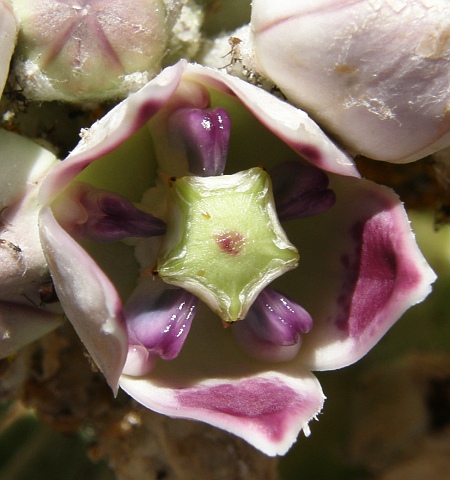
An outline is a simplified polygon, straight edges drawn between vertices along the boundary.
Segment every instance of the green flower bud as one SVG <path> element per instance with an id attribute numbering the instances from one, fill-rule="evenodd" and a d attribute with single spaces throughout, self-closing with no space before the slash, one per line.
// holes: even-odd
<path id="1" fill-rule="evenodd" d="M 61 100 L 75 102 L 90 100 L 95 102 L 115 98 L 122 98 L 143 86 L 161 70 L 164 57 L 173 51 L 184 56 L 186 42 L 195 54 L 196 48 L 189 44 L 200 39 L 196 35 L 187 36 L 182 26 L 187 14 L 186 6 L 172 0 L 135 0 L 128 2 L 117 0 L 14 0 L 14 8 L 21 27 L 15 64 L 15 73 L 28 98 L 38 100 Z M 192 14 L 197 18 L 197 34 L 201 24 L 202 12 L 197 5 Z"/>

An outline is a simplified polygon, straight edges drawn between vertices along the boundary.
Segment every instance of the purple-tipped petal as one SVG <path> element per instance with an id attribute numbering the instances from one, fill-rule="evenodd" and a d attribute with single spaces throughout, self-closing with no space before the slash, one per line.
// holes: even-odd
<path id="1" fill-rule="evenodd" d="M 174 417 L 200 420 L 239 436 L 268 455 L 283 455 L 296 439 L 299 432 L 302 428 L 307 436 L 309 432 L 308 422 L 319 413 L 323 405 L 324 397 L 319 383 L 315 377 L 308 373 L 298 372 L 295 377 L 288 374 L 268 371 L 248 378 L 210 379 L 202 380 L 194 384 L 178 384 L 172 387 L 159 383 L 152 383 L 146 376 L 141 378 L 122 376 L 120 382 L 121 387 L 136 400 L 155 411 Z"/>
<path id="2" fill-rule="evenodd" d="M 198 176 L 212 176 L 221 175 L 225 169 L 231 125 L 230 117 L 225 109 L 219 107 L 214 109 L 205 109 L 181 108 L 175 111 L 171 116 L 169 120 L 169 130 L 174 140 L 179 143 L 185 148 L 189 166 L 189 171 Z"/>
<path id="3" fill-rule="evenodd" d="M 201 82 L 213 88 L 236 96 L 240 101 L 255 117 L 260 122 L 292 149 L 310 163 L 326 171 L 356 177 L 360 176 L 352 159 L 335 145 L 312 119 L 304 111 L 278 99 L 273 95 L 238 78 L 217 70 L 194 64 L 188 64 L 183 78 L 192 79 L 196 82 Z"/>
<path id="4" fill-rule="evenodd" d="M 149 237 L 163 235 L 167 229 L 164 222 L 158 218 L 137 208 L 125 198 L 117 194 L 96 188 L 84 183 L 77 183 L 72 186 L 56 204 L 55 210 L 58 221 L 71 235 L 79 240 L 91 240 L 99 242 L 117 241 L 129 237 Z"/>
<path id="5" fill-rule="evenodd" d="M 118 379 L 125 363 L 128 347 L 127 336 L 125 328 L 122 306 L 117 290 L 106 275 L 84 249 L 58 224 L 53 215 L 50 207 L 44 207 L 40 214 L 40 235 L 42 247 L 53 279 L 56 292 L 66 314 L 97 365 L 103 373 L 112 389 L 117 393 Z"/>
<path id="6" fill-rule="evenodd" d="M 125 313 L 129 344 L 132 351 L 136 353 L 133 347 L 144 347 L 150 356 L 159 356 L 166 360 L 172 360 L 178 355 L 185 341 L 190 329 L 192 321 L 195 315 L 198 299 L 193 295 L 183 289 L 174 289 L 145 283 L 139 287 L 126 306 Z M 130 374 L 130 369 L 125 369 Z M 140 371 L 144 370 L 139 366 Z"/>
<path id="7" fill-rule="evenodd" d="M 297 281 L 295 285 L 283 284 L 282 289 L 302 301 L 314 319 L 314 329 L 304 338 L 299 360 L 302 366 L 308 365 L 312 370 L 323 370 L 340 368 L 356 361 L 368 352 L 409 307 L 423 300 L 431 292 L 431 285 L 436 277 L 419 250 L 410 227 L 406 212 L 393 191 L 365 180 L 355 180 L 348 177 L 331 176 L 331 185 L 336 193 L 337 201 L 333 209 L 320 216 L 303 219 L 299 228 L 288 233 L 295 243 L 302 246 L 302 268 L 297 271 Z"/>
<path id="8" fill-rule="evenodd" d="M 335 192 L 328 188 L 329 182 L 328 176 L 323 171 L 311 166 L 303 165 L 297 161 L 287 161 L 279 164 L 270 171 L 273 187 L 273 192 L 278 216 L 281 221 L 286 221 L 294 219 L 323 213 L 333 206 L 336 200 Z"/>
<path id="9" fill-rule="evenodd" d="M 119 104 L 98 121 L 86 132 L 82 135 L 82 139 L 68 157 L 50 172 L 39 193 L 39 200 L 42 205 L 48 204 L 81 172 L 90 165 L 116 149 L 134 134 L 162 108 L 174 94 L 178 86 L 186 66 L 186 61 L 180 61 L 175 65 L 167 68 L 140 90 Z M 129 158 L 123 158 L 123 162 L 128 162 Z"/>
<path id="10" fill-rule="evenodd" d="M 301 343 L 301 335 L 309 332 L 314 324 L 308 312 L 295 302 L 270 287 L 266 287 L 258 296 L 245 319 L 237 322 L 232 326 L 233 332 L 238 342 L 245 351 L 252 356 L 267 361 L 285 361 L 291 359 L 298 353 Z"/>

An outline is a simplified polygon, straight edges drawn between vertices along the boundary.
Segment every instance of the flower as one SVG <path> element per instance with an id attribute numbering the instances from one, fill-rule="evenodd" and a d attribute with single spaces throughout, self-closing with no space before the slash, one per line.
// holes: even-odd
<path id="1" fill-rule="evenodd" d="M 38 225 L 39 206 L 37 200 L 38 191 L 44 176 L 57 162 L 55 156 L 42 147 L 14 133 L 0 129 L 0 163 L 2 167 L 2 175 L 0 181 L 0 282 L 1 286 L 0 297 L 0 358 L 6 357 L 25 345 L 49 332 L 61 324 L 64 315 L 53 305 L 44 305 L 51 302 L 52 283 L 40 244 Z"/>
<path id="2" fill-rule="evenodd" d="M 361 154 L 373 159 L 401 163 L 420 159 L 450 145 L 449 88 L 450 72 L 448 66 L 450 58 L 449 25 L 450 4 L 440 0 L 423 1 L 419 0 L 407 1 L 370 0 L 348 1 L 324 0 L 313 3 L 308 2 L 256 0 L 252 2 L 252 41 L 257 69 L 273 81 L 292 103 L 305 109 L 346 147 L 356 154 Z"/>
<path id="3" fill-rule="evenodd" d="M 123 101 L 82 135 L 82 140 L 66 159 L 49 171 L 38 198 L 43 206 L 39 220 L 42 246 L 64 311 L 115 392 L 119 386 L 148 408 L 171 416 L 201 420 L 233 433 L 270 455 L 284 454 L 302 429 L 308 434 L 308 422 L 320 412 L 325 397 L 311 370 L 337 369 L 356 361 L 372 347 L 409 306 L 424 299 L 435 276 L 417 248 L 404 209 L 393 191 L 360 178 L 351 159 L 336 147 L 304 112 L 241 80 L 214 70 L 182 61 L 166 69 L 141 90 Z M 273 174 L 273 197 L 262 210 L 275 208 L 288 238 L 300 252 L 299 267 L 279 277 L 272 286 L 253 294 L 246 319 L 221 317 L 229 329 L 210 311 L 218 305 L 214 298 L 184 279 L 176 286 L 165 284 L 158 271 L 158 264 L 190 224 L 177 223 L 182 216 L 174 199 L 191 182 L 209 186 L 228 182 L 230 196 L 238 195 L 235 180 L 260 165 Z M 240 207 L 229 209 L 214 195 L 211 208 L 227 212 L 222 222 L 229 221 L 223 235 L 213 237 L 227 264 L 239 255 L 247 240 L 233 220 Z M 130 237 L 119 243 L 117 229 L 125 218 Z M 200 278 L 219 254 L 212 255 L 195 271 Z M 198 133 L 193 121 L 199 114 L 204 124 Z M 195 253 L 205 250 L 202 234 L 196 235 L 201 245 Z M 225 270 L 223 284 L 236 281 Z M 202 205 L 203 195 L 187 195 L 188 205 L 194 196 Z M 265 223 L 268 234 L 279 228 Z M 199 210 L 200 215 L 207 221 L 209 212 Z M 225 155 L 227 175 L 221 176 Z M 232 122 L 229 146 L 228 114 Z M 260 179 L 269 175 L 256 168 Z M 250 238 L 259 245 L 256 233 Z"/>
<path id="4" fill-rule="evenodd" d="M 0 43 L 1 47 L 0 56 L 0 90 L 2 93 L 8 75 L 10 62 L 14 49 L 16 41 L 17 29 L 18 29 L 16 20 L 12 10 L 11 2 L 8 0 L 0 0 Z"/>

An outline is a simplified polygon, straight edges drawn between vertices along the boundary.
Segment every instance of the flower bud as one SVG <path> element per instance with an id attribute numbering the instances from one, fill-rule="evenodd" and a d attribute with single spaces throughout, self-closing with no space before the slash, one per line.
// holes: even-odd
<path id="1" fill-rule="evenodd" d="M 305 1 L 289 0 L 253 0 L 252 5 L 252 24 L 254 48 L 258 69 L 275 83 L 292 103 L 303 108 L 355 154 L 361 154 L 374 159 L 401 163 L 416 160 L 450 145 L 450 92 L 449 88 L 450 74 L 449 64 L 450 56 L 449 27 L 450 3 L 442 0 L 378 1 L 367 0 L 347 2 L 332 0 Z"/>
<path id="2" fill-rule="evenodd" d="M 118 0 L 74 0 L 67 2 L 52 0 L 14 0 L 14 6 L 20 22 L 21 29 L 18 46 L 18 60 L 15 67 L 16 73 L 27 97 L 39 100 L 62 100 L 76 102 L 86 100 L 101 101 L 109 98 L 122 97 L 145 84 L 160 71 L 162 59 L 166 53 L 168 38 L 166 25 L 167 13 L 164 0 L 140 0 L 129 2 Z"/>

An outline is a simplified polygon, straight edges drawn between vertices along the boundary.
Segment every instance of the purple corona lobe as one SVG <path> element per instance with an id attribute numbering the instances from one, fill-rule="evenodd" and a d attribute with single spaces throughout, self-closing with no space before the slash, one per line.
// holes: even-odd
<path id="1" fill-rule="evenodd" d="M 151 292 L 142 291 L 131 300 L 126 309 L 126 321 L 130 345 L 140 345 L 146 348 L 151 355 L 157 355 L 166 360 L 170 360 L 176 357 L 180 351 L 190 329 L 198 301 L 196 297 L 182 289 L 166 289 L 156 296 L 151 297 Z"/>
<path id="2" fill-rule="evenodd" d="M 174 142 L 180 142 L 185 150 L 188 159 L 190 172 L 199 176 L 212 176 L 221 175 L 224 171 L 228 150 L 228 145 L 230 134 L 231 124 L 229 116 L 224 108 L 207 109 L 180 108 L 171 115 L 169 122 L 169 130 L 172 135 Z"/>
<path id="3" fill-rule="evenodd" d="M 270 287 L 266 287 L 260 294 L 250 309 L 246 318 L 233 324 L 233 333 L 238 343 L 245 352 L 251 356 L 258 359 L 273 362 L 287 361 L 295 357 L 298 353 L 301 346 L 302 335 L 308 333 L 314 324 L 308 312 L 295 302 Z"/>
<path id="4" fill-rule="evenodd" d="M 298 304 L 284 295 L 267 286 L 260 294 L 251 308 L 248 315 L 244 321 L 252 330 L 256 336 L 265 341 L 284 346 L 293 345 L 299 341 L 300 335 L 308 333 L 311 329 L 313 325 L 311 316 Z"/>
<path id="5" fill-rule="evenodd" d="M 167 229 L 164 222 L 158 218 L 137 208 L 125 198 L 117 194 L 95 188 L 87 184 L 77 184 L 67 192 L 69 196 L 67 205 L 74 213 L 69 222 L 62 220 L 67 230 L 79 239 L 106 242 L 116 241 L 131 237 L 149 237 L 163 235 Z M 60 207 L 60 216 L 65 214 L 70 219 L 63 203 Z"/>
<path id="6" fill-rule="evenodd" d="M 329 181 L 327 175 L 323 171 L 311 166 L 303 165 L 297 161 L 289 161 L 280 164 L 271 170 L 271 175 L 274 195 L 278 216 L 281 221 L 285 221 L 318 214 L 323 213 L 333 206 L 336 200 L 335 192 L 328 188 Z"/>

